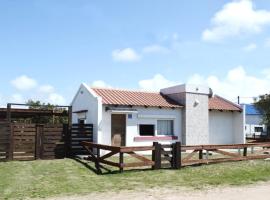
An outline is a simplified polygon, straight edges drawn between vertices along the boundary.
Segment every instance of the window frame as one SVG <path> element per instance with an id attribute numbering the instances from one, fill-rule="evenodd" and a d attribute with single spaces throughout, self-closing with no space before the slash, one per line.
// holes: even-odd
<path id="1" fill-rule="evenodd" d="M 157 119 L 156 124 L 157 124 L 156 127 L 156 136 L 175 136 L 175 126 L 174 128 L 175 124 L 175 120 L 173 119 Z M 171 121 L 172 123 L 172 128 L 171 126 L 172 130 L 172 133 L 170 135 L 158 134 L 158 121 Z"/>

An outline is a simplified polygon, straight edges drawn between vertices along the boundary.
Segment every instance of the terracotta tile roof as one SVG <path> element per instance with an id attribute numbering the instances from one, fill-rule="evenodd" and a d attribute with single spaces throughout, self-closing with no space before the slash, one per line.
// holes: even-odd
<path id="1" fill-rule="evenodd" d="M 183 107 L 183 106 L 169 98 L 159 93 L 150 92 L 134 91 L 123 90 L 115 89 L 110 89 L 92 88 L 92 89 L 98 96 L 102 97 L 103 104 L 110 105 L 124 105 L 129 106 L 127 105 L 138 106 L 160 107 L 175 108 Z"/>
<path id="2" fill-rule="evenodd" d="M 135 91 L 115 89 L 93 88 L 92 89 L 98 96 L 102 97 L 103 104 L 110 105 L 141 106 L 158 107 L 179 108 L 184 106 L 180 104 L 171 99 L 166 96 L 159 93 L 151 92 Z M 215 95 L 209 99 L 209 110 L 214 110 L 235 111 L 241 111 L 242 109 L 241 107 L 219 96 Z"/>
<path id="3" fill-rule="evenodd" d="M 242 108 L 238 105 L 217 95 L 214 96 L 210 98 L 209 99 L 209 109 L 212 110 L 216 110 L 233 111 L 242 111 Z"/>

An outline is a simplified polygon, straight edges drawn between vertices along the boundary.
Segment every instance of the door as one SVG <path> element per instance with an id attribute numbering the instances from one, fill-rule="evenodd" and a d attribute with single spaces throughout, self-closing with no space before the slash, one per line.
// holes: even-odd
<path id="1" fill-rule="evenodd" d="M 112 145 L 115 146 L 125 146 L 125 142 L 126 128 L 126 115 L 124 114 L 112 114 L 111 119 L 111 133 Z"/>

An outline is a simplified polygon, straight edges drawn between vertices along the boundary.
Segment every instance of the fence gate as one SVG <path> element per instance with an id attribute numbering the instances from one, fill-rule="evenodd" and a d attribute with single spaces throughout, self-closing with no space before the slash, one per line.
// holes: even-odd
<path id="1" fill-rule="evenodd" d="M 66 146 L 65 140 L 68 133 L 68 126 L 65 124 L 44 124 L 46 125 L 38 124 L 28 124 L 16 123 L 0 122 L 0 160 L 30 160 L 41 159 L 64 158 L 66 155 Z"/>
<path id="2" fill-rule="evenodd" d="M 72 124 L 72 127 L 70 132 L 69 147 L 70 156 L 79 155 L 87 155 L 88 152 L 85 150 L 81 144 L 82 141 L 93 142 L 93 124 Z"/>
<path id="3" fill-rule="evenodd" d="M 13 160 L 34 160 L 35 158 L 35 152 L 36 132 L 36 125 L 34 124 L 12 124 L 11 127 L 11 139 L 10 143 L 11 147 L 10 148 Z"/>

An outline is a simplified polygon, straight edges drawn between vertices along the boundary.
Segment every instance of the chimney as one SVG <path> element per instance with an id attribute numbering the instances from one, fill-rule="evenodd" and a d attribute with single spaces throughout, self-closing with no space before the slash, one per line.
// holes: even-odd
<path id="1" fill-rule="evenodd" d="M 163 94 L 180 103 L 185 106 L 182 112 L 182 143 L 186 145 L 203 144 L 209 144 L 209 128 L 208 130 L 209 122 L 209 113 L 208 104 L 209 96 L 211 93 L 211 88 L 203 86 L 195 85 L 184 84 L 162 89 L 159 91 Z"/>

